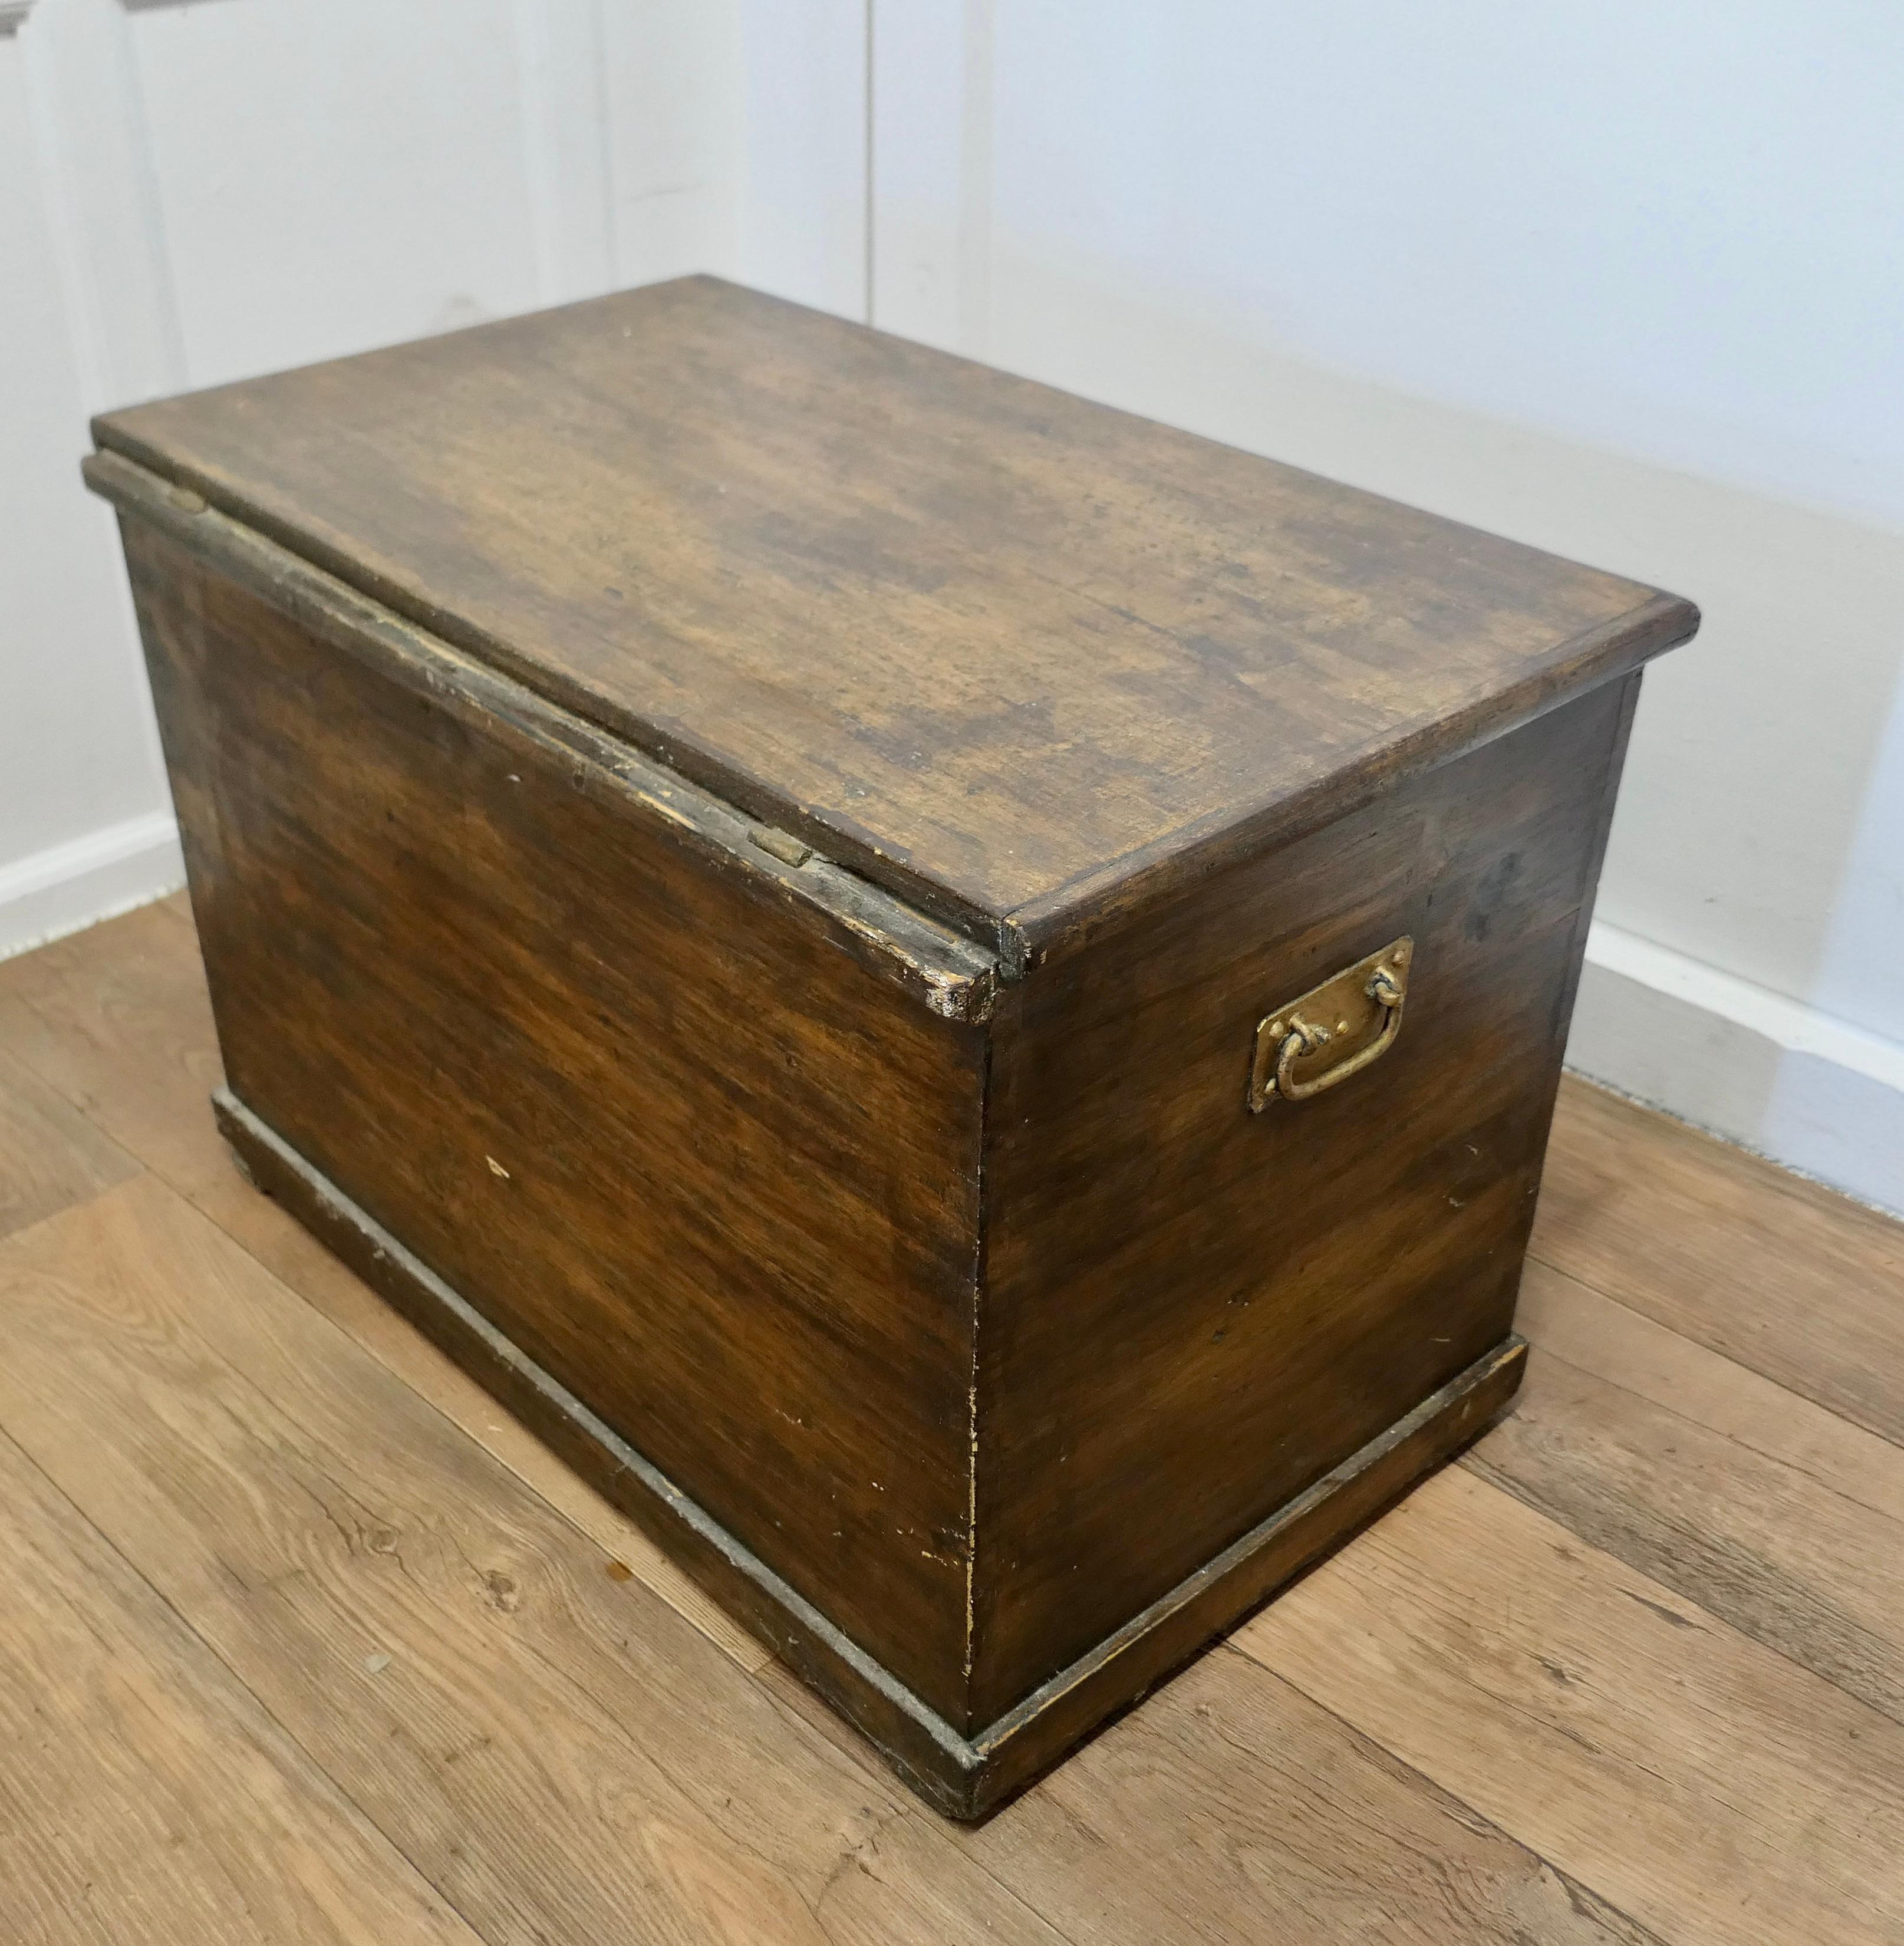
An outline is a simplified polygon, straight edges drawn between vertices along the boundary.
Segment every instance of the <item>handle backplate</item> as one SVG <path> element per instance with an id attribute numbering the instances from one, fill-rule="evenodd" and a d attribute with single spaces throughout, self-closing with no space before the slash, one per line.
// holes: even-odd
<path id="1" fill-rule="evenodd" d="M 1249 1111 L 1259 1114 L 1274 1100 L 1299 1102 L 1335 1087 L 1369 1066 L 1386 1052 L 1399 1032 L 1413 952 L 1412 938 L 1405 935 L 1263 1018 L 1257 1029 L 1248 1095 Z"/>

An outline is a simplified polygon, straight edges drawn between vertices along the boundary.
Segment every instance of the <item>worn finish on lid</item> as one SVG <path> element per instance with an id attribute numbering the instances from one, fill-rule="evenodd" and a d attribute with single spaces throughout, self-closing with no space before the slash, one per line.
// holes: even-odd
<path id="1" fill-rule="evenodd" d="M 96 434 L 393 607 L 939 915 L 1003 945 L 1008 965 L 1085 933 L 1162 880 L 1326 815 L 1690 634 L 1696 611 L 1677 598 L 1256 457 L 710 279 L 695 278 L 107 415 Z"/>

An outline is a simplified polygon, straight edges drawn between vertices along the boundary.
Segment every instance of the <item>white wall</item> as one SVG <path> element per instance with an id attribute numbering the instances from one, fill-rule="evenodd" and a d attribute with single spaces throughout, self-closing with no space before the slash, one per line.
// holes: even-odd
<path id="1" fill-rule="evenodd" d="M 127 601 L 105 520 L 72 488 L 100 352 L 77 332 L 63 296 L 72 239 L 53 182 L 39 168 L 40 107 L 15 40 L 0 40 L 0 947 L 118 904 L 181 875 Z"/>
<path id="2" fill-rule="evenodd" d="M 1705 630 L 1647 678 L 1569 1055 L 1585 1070 L 1893 1208 L 1904 1209 L 1904 13 L 1877 1 L 1764 0 L 1732 8 L 1657 8 L 1634 0 L 1480 1 L 1455 10 L 1375 0 L 1321 8 L 1240 0 L 1177 0 L 1171 8 L 875 0 L 872 317 L 893 329 L 1674 588 L 1705 607 Z"/>
<path id="3" fill-rule="evenodd" d="M 9 0 L 0 14 L 0 954 L 178 884 L 178 851 L 110 515 L 78 484 L 88 417 L 96 411 L 699 268 L 734 270 L 746 204 L 742 22 L 738 6 L 693 0 L 202 0 L 193 5 L 117 0 Z"/>
<path id="4" fill-rule="evenodd" d="M 126 11 L 122 0 L 41 0 L 0 58 L 0 325 L 25 351 L 6 360 L 8 538 L 26 536 L 0 576 L 0 949 L 46 918 L 48 883 L 71 924 L 125 893 L 124 856 L 169 841 L 106 519 L 73 482 L 85 410 L 685 270 L 706 267 L 1671 587 L 1702 602 L 1706 630 L 1648 678 L 1569 1055 L 1584 1069 L 1895 1209 L 1904 1200 L 1904 15 L 1876 0 L 1754 0 L 1729 8 L 1657 8 L 1625 0 L 1421 8 L 1399 0 L 1177 0 L 1170 8 L 1040 0 L 221 0 Z"/>

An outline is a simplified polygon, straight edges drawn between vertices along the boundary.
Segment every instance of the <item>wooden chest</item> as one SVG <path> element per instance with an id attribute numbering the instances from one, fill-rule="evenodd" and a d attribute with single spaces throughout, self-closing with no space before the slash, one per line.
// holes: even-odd
<path id="1" fill-rule="evenodd" d="M 229 1081 L 216 1113 L 251 1173 L 633 1515 L 950 1813 L 979 1816 L 1479 1431 L 1519 1380 L 1513 1311 L 1575 984 L 1641 664 L 1696 627 L 1687 602 L 980 367 L 708 280 L 691 280 L 103 417 L 86 477 L 120 509 Z"/>

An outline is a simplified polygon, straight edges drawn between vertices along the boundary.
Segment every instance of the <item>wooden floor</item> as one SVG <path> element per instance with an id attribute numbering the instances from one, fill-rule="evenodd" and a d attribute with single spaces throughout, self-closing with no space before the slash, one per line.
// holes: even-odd
<path id="1" fill-rule="evenodd" d="M 619 1518 L 233 1172 L 205 1107 L 218 1067 L 188 914 L 168 900 L 0 968 L 0 1938 L 165 1946 L 245 1942 L 1041 1941 L 1857 1942 L 1904 1938 L 1904 1228 L 1582 1086 L 1566 1091 L 1523 1305 L 1535 1355 L 1520 1408 L 1470 1453 L 985 1828 L 961 1832 L 926 1812 Z"/>

